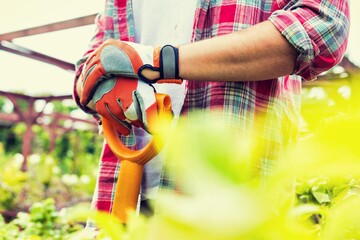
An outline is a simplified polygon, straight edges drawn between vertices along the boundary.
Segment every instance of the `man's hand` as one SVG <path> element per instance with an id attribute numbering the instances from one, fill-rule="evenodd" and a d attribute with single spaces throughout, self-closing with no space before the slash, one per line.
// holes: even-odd
<path id="1" fill-rule="evenodd" d="M 151 125 L 149 128 L 149 122 L 154 121 L 152 120 L 158 116 L 157 108 L 154 90 L 151 86 L 139 80 L 135 80 L 130 78 L 118 77 L 114 77 L 101 82 L 98 86 L 93 95 L 91 103 L 95 105 L 95 109 L 102 117 L 107 119 L 116 129 L 121 135 L 128 135 L 132 126 L 140 127 L 151 133 L 152 133 Z"/>
<path id="2" fill-rule="evenodd" d="M 105 42 L 90 55 L 86 61 L 83 68 L 82 74 L 80 78 L 81 82 L 81 90 L 80 103 L 85 106 L 89 103 L 100 83 L 117 75 L 126 77 L 135 78 L 137 79 L 137 75 L 135 71 L 141 67 L 143 63 L 138 53 L 129 45 L 123 42 L 110 39 Z"/>
<path id="3" fill-rule="evenodd" d="M 81 78 L 81 93 L 80 102 L 84 107 L 90 102 L 96 90 L 100 83 L 115 76 L 121 76 L 131 78 L 140 79 L 148 83 L 164 82 L 181 83 L 182 80 L 178 77 L 178 59 L 177 48 L 167 45 L 160 49 L 133 43 L 111 39 L 106 41 L 97 49 L 91 54 L 85 63 Z M 170 80 L 165 80 L 165 78 L 170 78 Z"/>

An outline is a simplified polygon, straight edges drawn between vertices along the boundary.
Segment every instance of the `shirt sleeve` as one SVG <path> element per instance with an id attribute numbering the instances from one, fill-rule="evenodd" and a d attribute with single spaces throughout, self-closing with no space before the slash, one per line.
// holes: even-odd
<path id="1" fill-rule="evenodd" d="M 297 50 L 299 54 L 296 63 L 294 73 L 301 76 L 306 80 L 315 80 L 319 74 L 329 69 L 339 63 L 343 57 L 345 53 L 347 45 L 349 30 L 349 6 L 347 0 L 329 0 L 325 1 L 317 0 L 301 0 L 297 1 L 283 0 L 278 0 L 277 3 L 279 9 L 272 14 L 269 19 L 282 34 Z"/>
<path id="2" fill-rule="evenodd" d="M 97 48 L 107 39 L 111 37 L 111 33 L 114 32 L 108 27 L 112 25 L 108 21 L 106 16 L 102 14 L 98 14 L 95 19 L 95 30 L 94 34 L 89 43 L 88 48 L 82 57 L 76 62 L 75 66 L 76 66 L 74 83 L 73 88 L 73 98 L 78 106 L 86 113 L 94 115 L 95 119 L 98 120 L 98 117 L 96 116 L 96 112 L 88 108 L 82 106 L 79 101 L 80 99 L 76 91 L 76 85 L 81 73 L 85 62 L 89 55 Z"/>

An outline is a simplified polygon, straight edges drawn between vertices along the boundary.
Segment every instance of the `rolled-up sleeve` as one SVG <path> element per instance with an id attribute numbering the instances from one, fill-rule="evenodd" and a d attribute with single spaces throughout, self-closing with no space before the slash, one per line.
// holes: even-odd
<path id="1" fill-rule="evenodd" d="M 296 48 L 299 54 L 296 63 L 294 73 L 301 76 L 306 80 L 314 80 L 321 73 L 329 69 L 339 63 L 343 57 L 346 50 L 349 31 L 349 6 L 347 0 L 301 0 L 297 1 L 281 0 L 277 1 L 279 9 L 272 14 L 269 19 L 288 41 L 292 45 Z"/>

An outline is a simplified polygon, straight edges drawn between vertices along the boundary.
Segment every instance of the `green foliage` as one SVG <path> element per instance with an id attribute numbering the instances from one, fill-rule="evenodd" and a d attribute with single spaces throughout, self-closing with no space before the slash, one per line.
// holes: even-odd
<path id="1" fill-rule="evenodd" d="M 360 131 L 360 118 L 356 116 L 334 120 L 326 125 L 312 136 L 305 139 L 294 149 L 289 149 L 288 162 L 264 183 L 256 173 L 250 160 L 256 148 L 248 135 L 249 142 L 241 138 L 230 128 L 217 119 L 201 118 L 202 125 L 194 126 L 193 122 L 199 122 L 200 118 L 190 118 L 182 123 L 168 136 L 167 157 L 172 161 L 167 165 L 171 174 L 186 187 L 180 193 L 161 189 L 156 206 L 157 211 L 154 217 L 148 218 L 141 216 L 130 215 L 130 221 L 125 229 L 113 216 L 98 212 L 91 215 L 99 227 L 96 239 L 160 239 L 182 240 L 186 239 L 229 240 L 246 239 L 279 240 L 297 239 L 320 240 L 351 240 L 360 238 L 360 200 L 359 187 L 360 165 L 359 161 L 360 153 L 355 140 Z M 62 218 L 61 211 L 57 213 L 51 199 L 41 204 L 34 204 L 28 214 L 19 214 L 17 219 L 7 224 L 0 220 L 0 234 L 7 235 L 2 239 L 94 239 L 94 233 L 85 231 L 73 220 L 78 218 L 70 215 L 81 215 L 84 222 L 88 208 L 77 210 L 73 209 L 67 210 L 66 219 Z M 61 170 L 54 159 L 49 160 L 49 156 L 39 157 L 35 155 L 28 160 L 35 174 L 26 177 L 26 182 L 38 177 L 37 186 L 44 185 L 51 189 L 60 182 L 54 181 L 54 166 Z M 63 172 L 59 175 L 62 183 L 66 182 L 72 189 L 76 189 L 76 175 Z M 22 175 L 6 181 L 8 185 L 24 182 Z M 78 188 L 83 188 L 85 184 L 80 184 Z M 53 192 L 47 196 L 54 196 Z"/>
<path id="2" fill-rule="evenodd" d="M 0 110 L 3 111 L 4 109 L 5 104 L 6 102 L 6 98 L 2 96 L 0 96 Z"/>
<path id="3" fill-rule="evenodd" d="M 63 209 L 57 213 L 55 205 L 59 209 L 74 199 L 82 199 L 84 191 L 90 196 L 93 189 L 98 157 L 101 146 L 99 139 L 89 132 L 77 132 L 64 134 L 57 142 L 57 149 L 52 156 L 41 153 L 30 158 L 30 173 L 22 173 L 19 169 L 15 156 L 8 156 L 0 149 L 0 167 L 6 171 L 0 177 L 0 202 L 3 209 L 27 206 L 50 196 L 55 199 L 32 205 L 28 213 L 20 213 L 15 220 L 7 224 L 0 218 L 0 239 L 94 239 L 96 234 L 96 239 L 124 239 L 128 240 L 164 239 L 251 240 L 290 240 L 347 240 L 360 239 L 360 151 L 357 138 L 360 134 L 360 117 L 356 112 L 352 112 L 358 104 L 339 95 L 338 89 L 327 93 L 323 99 L 312 99 L 310 94 L 305 89 L 303 114 L 310 126 L 312 134 L 305 137 L 296 148 L 288 149 L 288 161 L 274 174 L 265 181 L 258 175 L 256 165 L 252 159 L 257 150 L 253 133 L 243 133 L 242 137 L 217 118 L 193 116 L 181 122 L 175 130 L 164 133 L 167 144 L 167 166 L 170 173 L 180 185 L 182 193 L 161 189 L 157 203 L 155 216 L 148 218 L 131 214 L 129 222 L 125 229 L 115 217 L 97 211 L 90 215 L 101 230 L 95 233 L 84 231 L 77 221 L 84 222 L 87 217 L 89 206 L 79 209 Z M 34 144 L 41 149 L 47 146 L 47 139 Z M 41 135 L 41 129 L 36 129 L 38 135 L 45 139 L 45 134 Z M 24 188 L 27 198 L 23 198 Z M 357 95 L 352 93 L 351 100 Z M 17 132 L 22 132 L 20 126 Z"/>
<path id="4" fill-rule="evenodd" d="M 13 211 L 26 210 L 33 203 L 49 197 L 55 198 L 57 206 L 65 206 L 72 202 L 83 201 L 89 201 L 94 190 L 97 167 L 102 145 L 103 137 L 93 132 L 86 130 L 75 130 L 61 135 L 57 137 L 55 145 L 55 150 L 49 154 L 50 144 L 50 138 L 49 133 L 45 128 L 35 125 L 32 128 L 35 137 L 31 143 L 32 149 L 32 154 L 27 158 L 28 171 L 24 173 L 20 169 L 24 158 L 21 154 L 22 138 L 26 128 L 25 124 L 21 123 L 0 130 L 0 165 L 2 172 L 0 175 L 0 210 L 6 210 Z M 51 103 L 53 111 L 61 112 L 70 114 L 76 107 L 73 102 L 66 104 L 66 101 L 56 101 Z M 5 98 L 1 98 L 0 107 L 5 109 L 6 103 Z M 27 103 L 23 103 L 22 106 L 26 107 Z"/>
<path id="5" fill-rule="evenodd" d="M 328 206 L 335 202 L 339 197 L 345 197 L 352 193 L 360 190 L 360 185 L 358 180 L 352 177 L 344 177 L 335 179 L 331 179 L 326 177 L 320 177 L 316 178 L 312 178 L 302 182 L 299 178 L 296 183 L 296 192 L 298 199 L 300 203 L 312 203 L 320 205 Z"/>
<path id="6" fill-rule="evenodd" d="M 303 140 L 295 149 L 289 149 L 288 162 L 264 183 L 254 172 L 248 162 L 251 152 L 256 150 L 251 141 L 247 143 L 217 119 L 192 118 L 181 123 L 175 131 L 171 133 L 167 148 L 168 159 L 171 159 L 170 171 L 185 187 L 181 193 L 161 189 L 156 207 L 157 211 L 154 217 L 147 219 L 141 216 L 133 216 L 125 229 L 108 215 L 93 216 L 101 230 L 97 239 L 164 239 L 181 240 L 185 239 L 230 240 L 240 239 L 285 240 L 291 239 L 324 240 L 345 240 L 360 239 L 360 198 L 358 181 L 360 174 L 360 153 L 355 139 L 360 133 L 360 117 L 356 116 L 329 121 L 329 123 L 312 136 Z M 203 124 L 194 126 L 195 121 Z M 339 136 L 334 138 L 329 136 Z"/>
<path id="7" fill-rule="evenodd" d="M 79 223 L 83 224 L 86 220 L 86 213 L 90 208 L 89 204 L 94 190 L 99 158 L 103 141 L 103 137 L 93 132 L 86 130 L 74 130 L 58 136 L 55 145 L 55 151 L 49 153 L 51 143 L 48 129 L 35 125 L 32 128 L 35 137 L 31 143 L 31 154 L 27 159 L 28 170 L 24 172 L 20 169 L 25 158 L 20 154 L 22 138 L 25 131 L 25 125 L 21 123 L 11 126 L 4 126 L 0 131 L 0 185 L 0 211 L 7 221 L 13 218 L 13 214 L 21 211 L 14 220 L 7 224 L 1 216 L 0 223 L 0 240 L 7 239 L 11 240 L 18 239 L 64 239 L 69 237 L 71 233 L 83 228 Z M 70 114 L 75 109 L 74 104 L 67 104 L 63 101 L 51 103 L 52 111 Z M 84 204 L 81 210 L 71 207 L 80 203 Z M 1 110 L 6 107 L 6 101 L 0 101 Z M 24 101 L 21 106 L 24 110 L 28 104 Z M 42 201 L 49 198 L 52 200 Z M 82 215 L 81 220 L 78 215 Z"/>
<path id="8" fill-rule="evenodd" d="M 60 168 L 62 161 L 49 155 L 40 155 L 34 154 L 29 156 L 28 161 L 28 171 L 24 172 L 20 171 L 23 158 L 21 154 L 17 154 L 13 156 L 0 155 L 0 167 L 3 171 L 0 175 L 0 210 L 9 210 L 14 211 L 25 210 L 35 202 L 40 201 L 49 197 L 54 198 L 59 207 L 67 206 L 72 203 L 90 200 L 95 186 L 97 163 L 97 158 L 91 155 L 87 154 L 79 161 L 73 161 L 70 169 L 76 169 L 86 165 L 85 169 L 72 172 L 64 171 Z M 82 165 L 75 165 L 80 162 Z"/>
<path id="9" fill-rule="evenodd" d="M 84 153 L 99 156 L 101 151 L 103 138 L 102 136 L 87 129 L 85 130 L 78 129 L 69 131 L 64 131 L 59 129 L 56 134 L 59 134 L 56 139 L 55 153 L 55 157 L 60 159 L 67 158 L 73 159 L 80 158 Z M 0 144 L 6 153 L 7 154 L 15 154 L 21 152 L 22 138 L 26 129 L 26 125 L 23 123 L 17 123 L 15 126 L 10 123 L 5 123 L 8 125 L 0 126 Z M 32 153 L 39 154 L 48 154 L 50 150 L 50 138 L 48 129 L 34 123 L 32 129 L 34 137 L 31 144 L 32 149 Z M 58 113 L 71 115 L 74 111 L 80 111 L 73 100 L 67 100 L 47 102 L 46 108 L 49 113 Z M 0 96 L 0 110 L 6 112 L 12 111 L 8 105 L 12 103 L 6 98 Z M 21 110 L 27 110 L 29 103 L 19 98 L 18 102 Z M 41 100 L 37 100 L 40 109 L 37 109 L 37 104 L 35 104 L 35 110 L 41 112 L 45 106 L 45 101 Z M 63 120 L 59 120 L 59 124 L 65 124 Z M 44 122 L 49 121 L 46 118 Z"/>
<path id="10" fill-rule="evenodd" d="M 25 173 L 20 171 L 20 165 L 18 159 L 18 155 L 16 155 L 12 161 L 8 162 L 4 161 L 5 159 L 0 158 L 0 165 L 1 172 L 0 179 L 0 210 L 8 210 L 14 208 L 14 202 L 16 198 L 20 193 L 24 185 L 28 179 L 28 175 Z"/>
<path id="11" fill-rule="evenodd" d="M 302 88 L 302 116 L 306 123 L 307 130 L 314 131 L 333 118 L 338 117 L 351 115 L 359 112 L 358 108 L 360 101 L 360 83 L 359 85 L 360 76 L 359 72 L 344 78 L 336 78 L 328 80 L 325 84 L 317 83 L 316 81 L 309 85 Z"/>
<path id="12" fill-rule="evenodd" d="M 77 175 L 86 174 L 93 170 L 94 163 L 98 164 L 97 163 L 100 156 L 102 146 L 103 136 L 98 136 L 92 132 L 86 131 L 73 131 L 62 135 L 61 138 L 57 138 L 56 146 L 54 154 L 57 158 L 61 160 L 59 167 L 65 172 L 77 174 Z"/>
<path id="13" fill-rule="evenodd" d="M 21 150 L 21 137 L 25 129 L 23 127 L 25 126 L 22 124 L 18 124 L 20 125 L 5 127 L 0 129 L 0 143 L 1 143 L 3 147 L 5 152 L 10 154 L 10 153 L 14 154 L 20 152 Z M 21 132 L 20 133 L 20 134 L 17 133 Z"/>
<path id="14" fill-rule="evenodd" d="M 65 100 L 61 101 L 54 101 L 52 102 L 53 106 L 53 110 L 54 112 L 69 113 L 73 111 L 78 109 L 78 107 L 74 102 L 73 100 Z"/>
<path id="15" fill-rule="evenodd" d="M 54 200 L 50 198 L 40 202 L 34 203 L 30 208 L 28 213 L 22 212 L 18 213 L 17 218 L 9 223 L 6 223 L 0 214 L 0 239 L 5 240 L 12 240 L 16 239 L 33 240 L 41 239 L 50 240 L 57 240 L 66 239 L 71 234 L 84 228 L 83 225 L 79 224 L 74 218 L 69 218 L 67 214 L 62 214 L 65 210 L 58 212 L 56 209 Z"/>

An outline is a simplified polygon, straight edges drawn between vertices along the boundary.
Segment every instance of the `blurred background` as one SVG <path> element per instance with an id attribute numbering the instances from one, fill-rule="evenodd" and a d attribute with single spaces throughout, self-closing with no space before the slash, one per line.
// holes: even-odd
<path id="1" fill-rule="evenodd" d="M 3 75 L 0 78 L 0 212 L 7 221 L 14 220 L 19 212 L 28 212 L 33 204 L 48 199 L 52 199 L 40 207 L 43 218 L 42 226 L 46 226 L 44 221 L 57 210 L 84 204 L 88 210 L 94 189 L 99 156 L 103 139 L 97 132 L 97 126 L 93 119 L 78 109 L 71 97 L 74 75 L 74 64 L 83 54 L 94 31 L 94 17 L 103 7 L 103 1 L 68 0 L 60 1 L 33 0 L 29 1 L 8 1 L 0 0 L 0 71 Z M 47 210 L 46 204 L 50 206 L 55 205 L 55 209 Z"/>
<path id="2" fill-rule="evenodd" d="M 0 212 L 6 220 L 14 219 L 20 211 L 28 211 L 33 203 L 49 198 L 53 199 L 57 210 L 79 204 L 89 204 L 95 185 L 96 172 L 103 139 L 97 132 L 97 127 L 93 119 L 79 110 L 71 98 L 74 74 L 74 64 L 84 53 L 95 28 L 93 23 L 96 13 L 102 10 L 104 1 L 73 0 L 51 1 L 47 0 L 9 1 L 0 0 L 0 64 Z M 345 57 L 339 65 L 321 75 L 317 81 L 303 83 L 302 137 L 310 135 L 325 123 L 340 116 L 346 116 L 350 113 L 359 112 L 360 86 L 360 30 L 359 26 L 360 20 L 360 1 L 350 0 L 351 25 L 348 49 Z"/>

